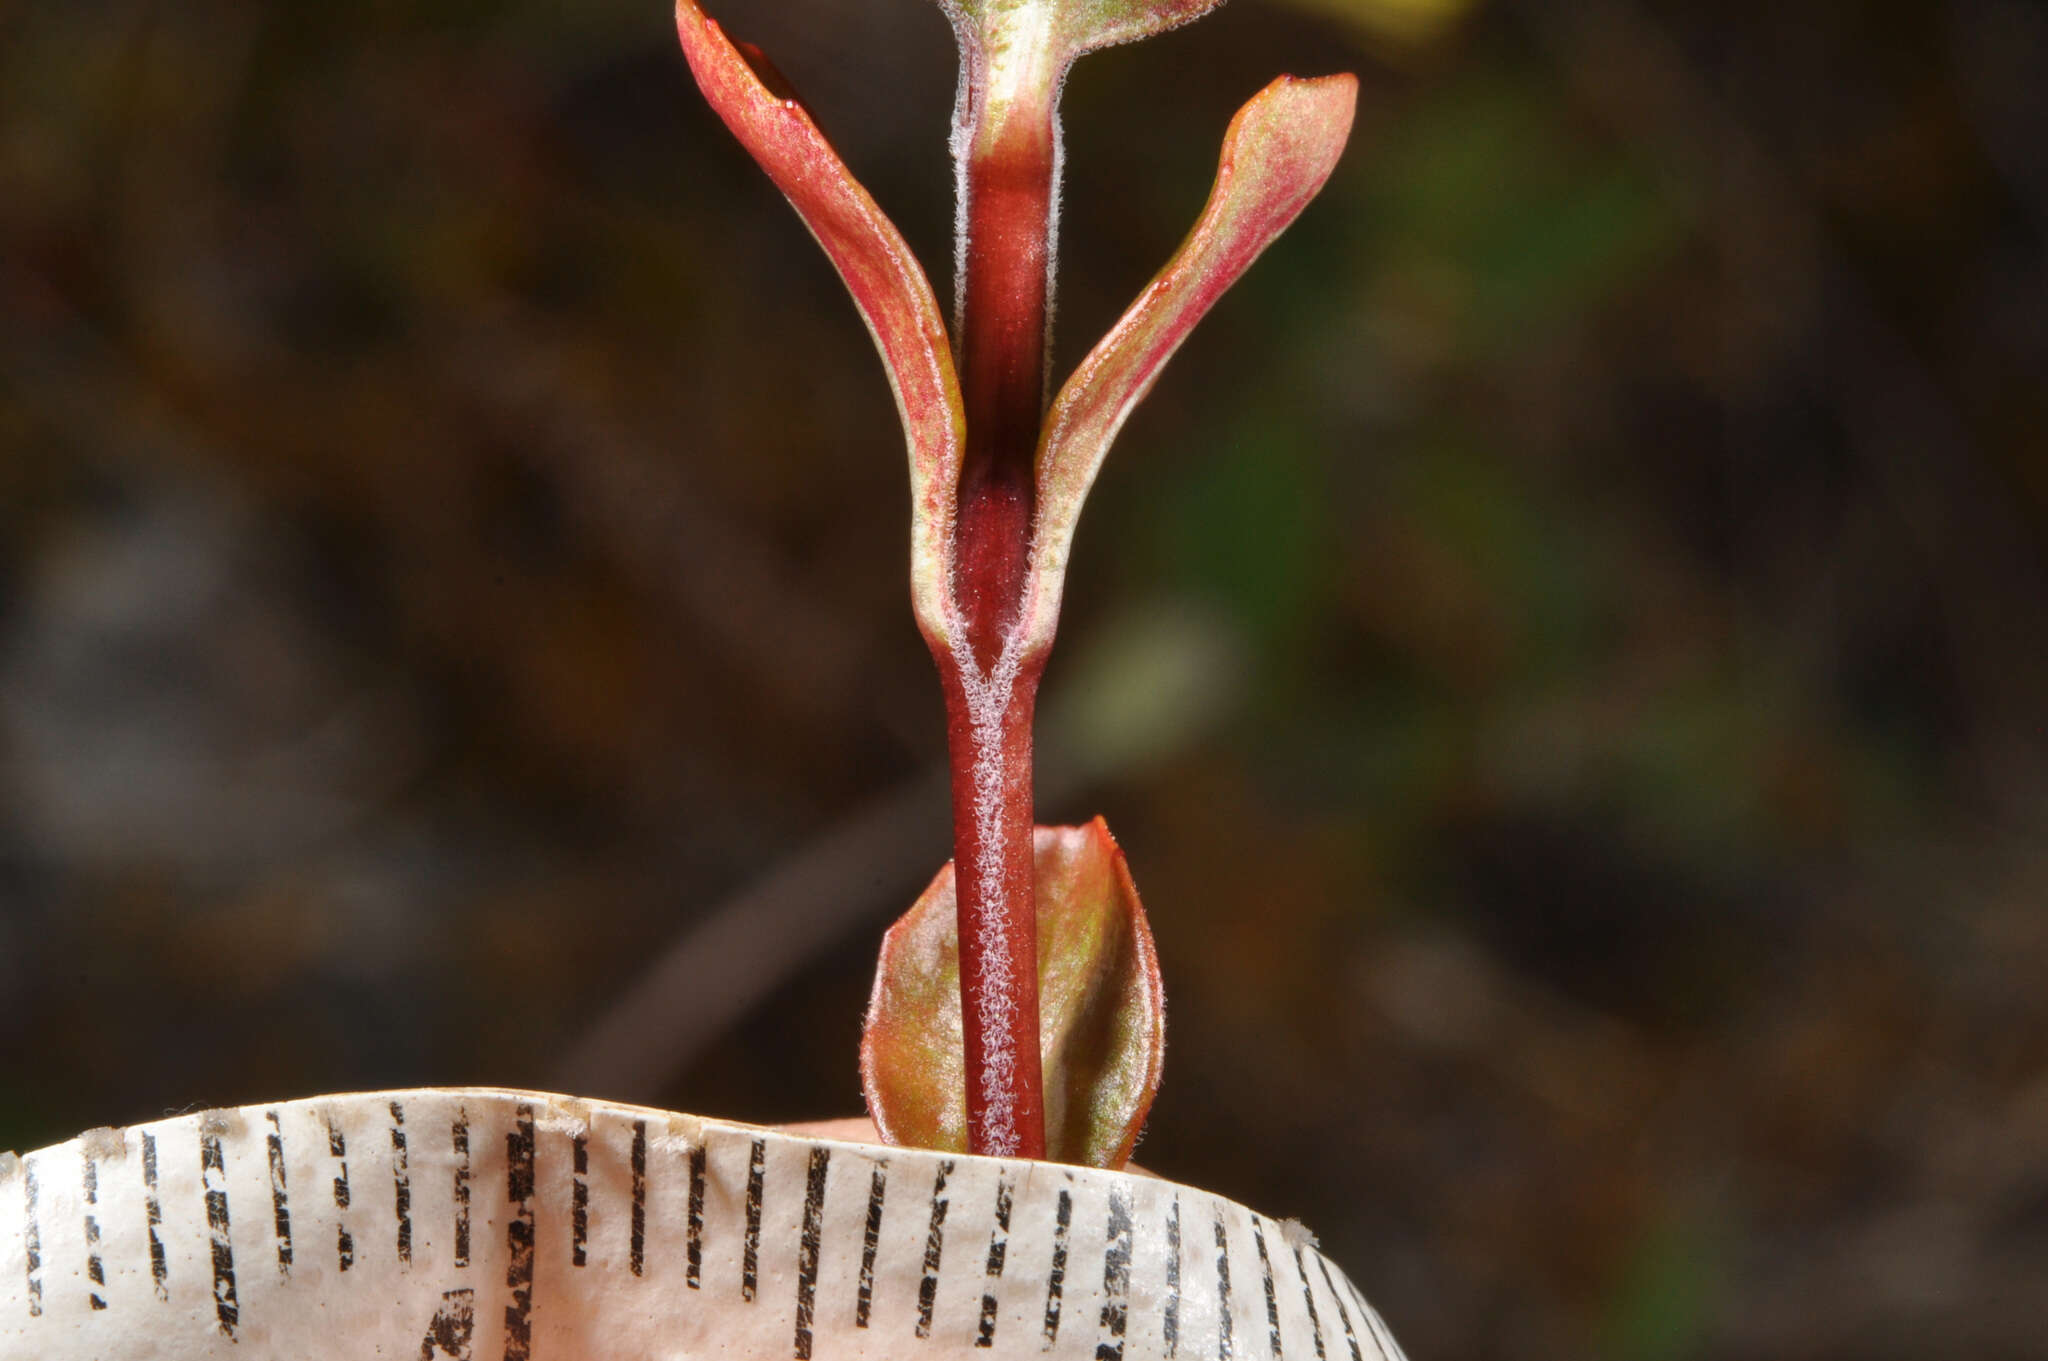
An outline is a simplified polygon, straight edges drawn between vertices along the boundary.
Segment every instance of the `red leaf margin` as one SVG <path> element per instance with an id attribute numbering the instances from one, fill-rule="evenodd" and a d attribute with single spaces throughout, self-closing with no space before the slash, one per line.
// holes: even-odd
<path id="1" fill-rule="evenodd" d="M 928 279 L 896 227 L 840 159 L 801 104 L 770 89 L 716 22 L 693 0 L 676 0 L 675 15 L 681 45 L 700 89 L 714 110 L 787 198 L 841 275 L 881 355 L 909 446 L 912 495 L 912 596 L 919 624 L 935 639 L 948 639 L 957 627 L 950 580 L 956 496 L 965 436 L 965 411 L 945 325 Z"/>
<path id="2" fill-rule="evenodd" d="M 1025 617 L 1032 651 L 1049 646 L 1057 621 L 1067 561 L 1083 504 L 1112 443 L 1131 412 L 1151 390 L 1164 366 L 1213 305 L 1307 206 L 1332 175 L 1353 125 L 1358 81 L 1350 74 L 1305 79 L 1282 75 L 1242 106 L 1226 132 L 1215 183 L 1201 216 L 1179 249 L 1064 384 L 1043 425 L 1035 472 L 1038 495 Z"/>

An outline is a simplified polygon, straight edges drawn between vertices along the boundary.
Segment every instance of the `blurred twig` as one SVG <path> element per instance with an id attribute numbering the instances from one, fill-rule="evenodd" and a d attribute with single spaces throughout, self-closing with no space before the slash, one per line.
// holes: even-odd
<path id="1" fill-rule="evenodd" d="M 707 1043 L 744 1015 L 755 1002 L 818 955 L 836 947 L 850 928 L 900 898 L 915 865 L 937 865 L 945 856 L 948 810 L 945 772 L 940 768 L 912 780 L 843 818 L 760 879 L 698 919 L 655 957 L 654 962 L 566 1049 L 556 1065 L 555 1087 L 616 1099 L 654 1101 Z"/>
<path id="2" fill-rule="evenodd" d="M 696 1056 L 765 995 L 868 924 L 885 921 L 906 905 L 916 885 L 946 860 L 950 822 L 946 771 L 936 767 L 845 816 L 760 879 L 692 922 L 565 1052 L 556 1066 L 557 1087 L 617 1099 L 655 1101 Z M 1048 711 L 1041 741 L 1038 791 L 1040 811 L 1053 816 L 1094 783 L 1158 760 L 1197 741 L 1233 703 L 1241 685 L 1233 638 L 1211 618 L 1157 605 L 1108 621 L 1092 647 L 1085 645 Z"/>
<path id="3" fill-rule="evenodd" d="M 452 384 L 481 394 L 494 418 L 504 420 L 522 452 L 545 463 L 588 540 L 660 591 L 713 643 L 703 654 L 735 666 L 785 712 L 822 734 L 869 722 L 872 715 L 849 713 L 855 677 L 871 667 L 875 650 L 852 617 L 810 593 L 761 540 L 734 527 L 691 487 L 684 453 L 656 449 L 614 412 L 577 391 L 540 329 L 502 312 L 489 324 L 471 329 L 447 353 Z M 884 700 L 880 720 L 914 750 L 932 745 L 910 739 L 912 716 Z M 869 692 L 887 696 L 906 692 L 896 685 Z"/>

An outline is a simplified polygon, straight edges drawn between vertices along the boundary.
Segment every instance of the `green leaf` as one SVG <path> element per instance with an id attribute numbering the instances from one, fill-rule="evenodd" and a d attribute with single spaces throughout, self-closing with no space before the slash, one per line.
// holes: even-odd
<path id="1" fill-rule="evenodd" d="M 1127 1161 L 1160 1082 L 1164 1048 L 1164 994 L 1150 930 L 1123 855 L 1100 818 L 1083 827 L 1036 828 L 1035 855 L 1038 959 L 1048 1158 L 1057 1161 L 1116 1169 Z M 860 1069 L 870 1111 L 885 1139 L 894 1144 L 965 1152 L 967 1141 L 954 867 L 950 862 L 885 937 L 862 1042 Z"/>
<path id="2" fill-rule="evenodd" d="M 1315 79 L 1280 77 L 1241 108 L 1227 131 L 1216 180 L 1201 217 L 1178 251 L 1064 385 L 1045 422 L 1037 457 L 1038 506 L 1033 539 L 1028 627 L 1034 640 L 1048 644 L 1056 623 L 1068 554 L 1083 504 L 1115 436 L 1195 325 L 1325 185 L 1349 137 L 1358 81 L 1348 74 Z"/>
<path id="3" fill-rule="evenodd" d="M 774 89 L 694 0 L 676 0 L 676 21 L 681 44 L 700 88 L 715 111 L 793 205 L 843 278 L 880 352 L 904 428 L 909 451 L 913 506 L 912 589 L 917 618 L 927 631 L 941 637 L 950 629 L 950 545 L 965 426 L 964 408 L 946 330 L 929 282 L 900 233 L 835 153 L 808 113 L 762 60 Z"/>

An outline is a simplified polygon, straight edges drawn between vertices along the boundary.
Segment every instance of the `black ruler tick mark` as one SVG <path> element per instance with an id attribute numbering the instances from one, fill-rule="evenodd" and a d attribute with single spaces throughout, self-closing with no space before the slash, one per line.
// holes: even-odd
<path id="1" fill-rule="evenodd" d="M 145 1190 L 145 1207 L 153 1288 L 160 1299 L 167 1301 L 167 1255 L 161 1236 L 161 1206 L 158 1191 L 158 1172 L 156 1144 L 153 1134 L 143 1133 L 141 1137 L 143 1175 Z"/>
<path id="2" fill-rule="evenodd" d="M 421 1343 L 420 1361 L 433 1361 L 437 1357 L 446 1357 L 454 1361 L 471 1361 L 474 1330 L 474 1289 L 463 1288 L 443 1293 L 441 1303 Z"/>
<path id="3" fill-rule="evenodd" d="M 571 1223 L 571 1258 L 573 1267 L 586 1266 L 586 1247 L 588 1234 L 589 1190 L 586 1178 L 588 1171 L 588 1130 L 574 1134 L 572 1141 L 572 1200 Z"/>
<path id="4" fill-rule="evenodd" d="M 930 1335 L 943 1248 L 943 1230 L 949 1202 L 945 1194 L 948 1179 L 956 1166 L 952 1159 L 941 1160 L 935 1179 L 919 1294 L 918 1319 L 915 1329 L 916 1336 L 923 1339 Z"/>
<path id="5" fill-rule="evenodd" d="M 859 1328 L 868 1328 L 871 1314 L 874 1282 L 874 1269 L 883 1217 L 888 1165 L 887 1160 L 880 1160 L 872 1171 L 867 1209 L 863 1232 L 862 1257 L 858 1281 L 855 1324 Z"/>
<path id="6" fill-rule="evenodd" d="M 686 1285 L 693 1290 L 701 1288 L 702 1242 L 706 1176 L 706 1149 L 700 1142 L 689 1152 L 689 1183 L 687 1207 L 686 1246 Z"/>
<path id="7" fill-rule="evenodd" d="M 87 1276 L 92 1285 L 100 1288 L 88 1292 L 91 1310 L 100 1311 L 107 1308 L 106 1298 L 99 1292 L 105 1285 L 104 1265 L 99 1250 L 101 1235 L 97 1215 L 89 1207 L 83 1222 L 85 1242 L 87 1249 Z M 82 1176 L 82 1189 L 85 1206 L 97 1207 L 98 1178 L 96 1161 L 88 1156 L 83 1159 Z"/>
<path id="8" fill-rule="evenodd" d="M 401 1103 L 392 1100 L 388 1105 L 393 1124 L 390 1133 L 393 1156 L 393 1179 L 396 1222 L 396 1254 L 401 1263 L 410 1264 L 412 1240 L 411 1204 L 407 1137 L 404 1127 L 404 1111 Z"/>
<path id="9" fill-rule="evenodd" d="M 1100 1316 L 1100 1325 L 1105 1336 L 1096 1349 L 1096 1361 L 1122 1361 L 1128 1317 L 1133 1239 L 1131 1204 L 1128 1192 L 1114 1187 L 1110 1193 L 1103 1280 L 1105 1301 Z"/>
<path id="10" fill-rule="evenodd" d="M 213 1288 L 217 1319 L 222 1333 L 232 1339 L 239 1316 L 222 1143 L 218 1132 L 206 1132 L 202 1127 L 201 1146 L 202 1181 L 211 1252 Z"/>
<path id="11" fill-rule="evenodd" d="M 752 1302 L 756 1296 L 759 1246 L 765 1173 L 765 1140 L 757 1138 L 751 1141 L 748 1177 L 744 1202 L 745 1218 L 741 1285 L 743 1301 Z"/>
<path id="12" fill-rule="evenodd" d="M 831 1150 L 820 1146 L 810 1149 L 798 1258 L 796 1312 L 794 1352 L 797 1361 L 808 1361 L 812 1354 L 812 1328 L 821 1251 L 822 1219 Z"/>
<path id="13" fill-rule="evenodd" d="M 1072 1196 L 1068 1190 L 1062 1188 L 1057 1197 L 1053 1252 L 1048 1276 L 1047 1297 L 1043 1323 L 1043 1336 L 1048 1347 L 1056 1341 L 1061 1319 L 1064 1280 L 1068 1255 L 1068 1243 L 1072 1214 Z"/>
<path id="14" fill-rule="evenodd" d="M 1364 1361 L 1342 1292 L 1337 1288 L 1329 1273 L 1327 1262 L 1318 1254 L 1317 1265 L 1327 1287 L 1336 1305 L 1349 1348 L 1351 1361 Z"/>
<path id="15" fill-rule="evenodd" d="M 1181 1302 L 1182 1241 L 1181 1236 L 1181 1208 L 1179 1197 L 1174 1196 L 1166 1226 L 1167 1242 L 1166 1279 L 1168 1292 L 1163 1321 L 1163 1334 L 1168 1358 L 1176 1357 L 1179 1337 L 1179 1321 Z"/>
<path id="16" fill-rule="evenodd" d="M 1216 1267 L 1218 1284 L 1218 1361 L 1228 1361 L 1233 1354 L 1234 1340 L 1234 1318 L 1232 1310 L 1230 1265 L 1227 1229 L 1220 1215 L 1214 1219 L 1214 1242 L 1217 1249 Z"/>
<path id="17" fill-rule="evenodd" d="M 453 1172 L 453 1195 L 455 1207 L 454 1264 L 458 1267 L 468 1267 L 470 1257 L 470 1207 L 471 1199 L 469 1126 L 465 1109 L 459 1109 L 451 1129 L 452 1147 L 456 1160 Z"/>
<path id="18" fill-rule="evenodd" d="M 1311 1325 L 1313 1344 L 1318 1361 L 1326 1361 L 1326 1351 L 1317 1309 L 1301 1246 L 1296 1244 L 1293 1249 L 1293 1257 L 1302 1286 L 1304 1301 Z"/>
<path id="19" fill-rule="evenodd" d="M 266 1111 L 266 1118 L 271 1127 L 267 1140 L 268 1165 L 273 1208 L 273 1227 L 280 1276 L 289 1276 L 293 1258 L 292 1233 L 288 1201 L 286 1165 L 279 1113 L 275 1110 Z"/>
<path id="20" fill-rule="evenodd" d="M 28 1307 L 30 1317 L 38 1317 L 43 1313 L 42 1299 L 43 1287 L 38 1273 L 41 1267 L 40 1236 L 38 1213 L 38 1185 L 36 1165 L 32 1159 L 23 1159 L 25 1211 L 25 1242 Z"/>
<path id="21" fill-rule="evenodd" d="M 329 1154 L 339 1163 L 333 1182 L 333 1196 L 337 1211 L 345 1211 L 351 1204 L 351 1193 L 346 1156 L 347 1150 L 345 1134 L 329 1115 L 327 1123 L 329 1139 Z M 338 1269 L 346 1273 L 354 1263 L 354 1242 L 345 1222 L 338 1219 L 336 1233 Z"/>
<path id="22" fill-rule="evenodd" d="M 535 1130 L 533 1105 L 523 1104 L 518 1106 L 514 1130 L 506 1135 L 508 1166 L 507 1195 L 511 1211 L 507 1224 L 508 1258 L 506 1282 L 511 1298 L 505 1308 L 504 1361 L 525 1361 L 531 1355 L 533 1295 L 536 1248 L 535 1213 L 532 1204 L 535 1191 Z"/>
<path id="23" fill-rule="evenodd" d="M 1008 1177 L 999 1173 L 996 1193 L 995 1218 L 985 1270 L 986 1281 L 975 1344 L 979 1348 L 992 1348 L 998 1308 L 996 1287 L 1004 1271 L 1013 1200 L 1013 1192 Z"/>
<path id="24" fill-rule="evenodd" d="M 1374 1323 L 1375 1312 L 1358 1292 L 1356 1286 L 1346 1277 L 1344 1283 L 1344 1290 L 1348 1292 L 1359 1313 L 1361 1321 L 1374 1338 L 1375 1342 L 1390 1356 L 1397 1355 L 1399 1350 L 1388 1351 L 1381 1341 L 1380 1330 Z"/>
<path id="25" fill-rule="evenodd" d="M 330 1155 L 341 1162 L 332 1186 L 337 1209 L 346 1209 L 350 1206 L 351 1197 L 346 1160 L 346 1140 L 343 1131 L 329 1119 L 329 1147 Z"/>
<path id="26" fill-rule="evenodd" d="M 1279 1324 L 1276 1288 L 1262 1220 L 1256 1214 L 1252 1218 L 1254 1243 L 1261 1267 L 1269 1331 L 1270 1355 L 1277 1361 L 1282 1357 L 1282 1342 Z"/>
<path id="27" fill-rule="evenodd" d="M 629 1268 L 635 1276 L 643 1275 L 646 1230 L 647 1158 L 647 1132 L 645 1120 L 639 1120 L 634 1123 L 630 1157 L 631 1177 L 631 1213 L 629 1239 Z"/>

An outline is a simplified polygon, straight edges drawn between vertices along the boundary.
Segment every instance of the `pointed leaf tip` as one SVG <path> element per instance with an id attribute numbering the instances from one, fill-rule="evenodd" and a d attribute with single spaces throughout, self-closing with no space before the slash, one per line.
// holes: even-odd
<path id="1" fill-rule="evenodd" d="M 927 278 L 900 233 L 832 149 L 788 84 L 757 49 L 736 45 L 694 0 L 677 0 L 675 11 L 679 40 L 698 84 L 711 106 L 789 200 L 840 273 L 881 355 L 905 431 L 912 480 L 912 589 L 918 617 L 928 630 L 944 626 L 952 518 L 964 433 L 964 411 L 944 322 Z"/>
<path id="2" fill-rule="evenodd" d="M 1211 307 L 1303 210 L 1332 175 L 1353 124 L 1357 79 L 1349 74 L 1307 79 L 1282 75 L 1240 109 L 1227 131 L 1214 186 L 1199 220 L 1178 251 L 1065 383 L 1047 417 L 1037 457 L 1038 506 L 1034 534 L 1029 627 L 1033 637 L 1049 640 L 1057 619 L 1065 565 L 1080 511 L 1109 447 L 1130 413 L 1151 389 L 1169 359 Z"/>
<path id="3" fill-rule="evenodd" d="M 1041 1023 L 1049 1159 L 1114 1169 L 1127 1162 L 1160 1081 L 1164 1049 L 1163 989 L 1150 929 L 1123 856 L 1101 818 L 1081 827 L 1038 827 L 1035 836 Z M 967 1141 L 954 870 L 950 863 L 885 936 L 861 1047 L 862 1080 L 871 1114 L 888 1142 L 964 1153 Z"/>

